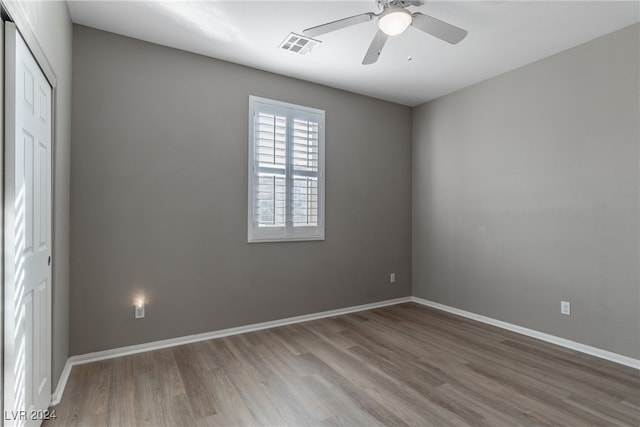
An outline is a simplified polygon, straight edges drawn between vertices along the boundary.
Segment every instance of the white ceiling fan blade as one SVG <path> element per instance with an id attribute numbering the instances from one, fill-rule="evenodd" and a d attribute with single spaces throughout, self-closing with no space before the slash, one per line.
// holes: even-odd
<path id="1" fill-rule="evenodd" d="M 466 37 L 468 33 L 466 30 L 460 28 L 419 12 L 412 13 L 413 18 L 412 25 L 416 28 L 451 44 L 456 44 Z"/>
<path id="2" fill-rule="evenodd" d="M 363 65 L 367 65 L 375 63 L 377 61 L 383 47 L 387 40 L 389 36 L 382 31 L 378 30 L 362 62 Z"/>
<path id="3" fill-rule="evenodd" d="M 366 13 L 342 19 L 310 28 L 304 30 L 303 32 L 304 36 L 313 37 L 338 30 L 346 27 L 370 21 L 376 16 L 374 13 L 368 12 L 370 13 Z"/>

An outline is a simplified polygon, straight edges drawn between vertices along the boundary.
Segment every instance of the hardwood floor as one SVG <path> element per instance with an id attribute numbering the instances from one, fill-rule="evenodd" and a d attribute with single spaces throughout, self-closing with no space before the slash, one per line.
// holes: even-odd
<path id="1" fill-rule="evenodd" d="M 613 425 L 640 426 L 640 371 L 412 303 L 407 303 L 373 310 L 202 342 L 73 367 L 61 404 L 55 407 L 57 419 L 45 422 L 45 426 L 213 426 L 219 425 L 364 426 L 480 426 L 559 425 L 570 426 Z"/>

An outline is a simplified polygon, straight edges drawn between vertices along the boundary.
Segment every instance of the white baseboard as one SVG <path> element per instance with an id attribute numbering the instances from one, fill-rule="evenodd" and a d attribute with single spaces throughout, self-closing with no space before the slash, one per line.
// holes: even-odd
<path id="1" fill-rule="evenodd" d="M 405 297 L 395 299 L 315 313 L 231 328 L 124 347 L 69 357 L 67 361 L 52 398 L 51 406 L 57 405 L 61 399 L 68 379 L 73 366 L 170 347 L 266 329 L 367 310 L 409 302 L 413 302 L 501 328 L 604 359 L 640 370 L 640 360 L 530 329 L 445 305 L 416 297 Z"/>
<path id="2" fill-rule="evenodd" d="M 57 405 L 61 400 L 72 366 L 88 363 L 170 347 L 234 335 L 314 320 L 383 307 L 412 301 L 412 297 L 404 297 L 373 303 L 343 308 L 287 318 L 209 332 L 140 344 L 69 357 L 67 361 L 55 391 L 52 397 L 51 406 Z"/>
<path id="3" fill-rule="evenodd" d="M 64 367 L 60 377 L 57 384 L 56 388 L 51 398 L 50 406 L 54 406 L 60 403 L 67 382 L 73 365 L 69 358 Z"/>
<path id="4" fill-rule="evenodd" d="M 640 360 L 576 342 L 552 335 L 502 321 L 449 306 L 416 297 L 410 297 L 413 302 L 437 309 L 504 329 L 574 350 L 614 362 L 640 370 Z"/>

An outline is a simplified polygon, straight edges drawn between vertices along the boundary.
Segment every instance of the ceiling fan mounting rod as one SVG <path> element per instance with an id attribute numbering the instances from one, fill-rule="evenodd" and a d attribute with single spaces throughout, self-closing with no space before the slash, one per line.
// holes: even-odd
<path id="1" fill-rule="evenodd" d="M 424 1 L 420 0 L 376 0 L 377 7 L 383 11 L 390 7 L 405 8 L 409 6 L 420 6 L 424 5 Z"/>

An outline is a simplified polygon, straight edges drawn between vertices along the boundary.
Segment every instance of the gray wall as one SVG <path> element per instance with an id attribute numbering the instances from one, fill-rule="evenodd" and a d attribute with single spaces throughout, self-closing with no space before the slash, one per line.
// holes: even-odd
<path id="1" fill-rule="evenodd" d="M 55 131 L 54 171 L 53 230 L 54 243 L 53 254 L 53 313 L 52 366 L 53 386 L 55 387 L 68 357 L 69 339 L 69 266 L 70 170 L 71 113 L 72 69 L 72 25 L 65 1 L 34 1 L 20 3 L 18 7 L 22 8 L 31 25 L 31 29 L 54 72 L 57 80 L 54 127 Z"/>
<path id="2" fill-rule="evenodd" d="M 410 295 L 411 206 L 410 191 L 411 112 L 409 108 L 79 26 L 74 27 L 74 82 L 72 144 L 72 221 L 71 354 L 78 354 Z M 249 94 L 326 109 L 326 241 L 319 242 L 247 244 L 247 154 Z M 148 301 L 146 319 L 133 319 L 133 297 L 143 291 Z M 397 272 L 397 284 L 389 285 L 389 272 Z"/>
<path id="3" fill-rule="evenodd" d="M 639 198 L 639 62 L 639 25 L 635 25 L 418 107 L 413 112 L 412 198 L 413 206 L 413 295 L 636 358 L 640 357 Z M 560 300 L 572 302 L 572 316 L 560 315 Z"/>

